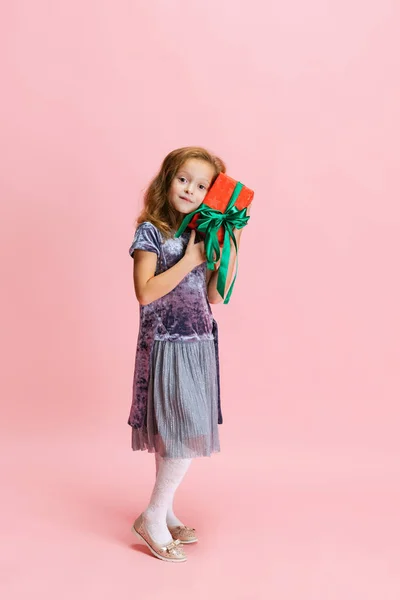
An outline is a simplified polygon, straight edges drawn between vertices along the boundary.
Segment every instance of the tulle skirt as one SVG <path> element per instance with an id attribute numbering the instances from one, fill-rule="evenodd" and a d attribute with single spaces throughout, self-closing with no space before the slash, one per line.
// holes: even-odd
<path id="1" fill-rule="evenodd" d="M 202 341 L 155 341 L 153 345 L 150 372 L 147 413 L 144 425 L 140 429 L 132 428 L 132 449 L 159 453 L 162 457 L 173 458 L 191 458 L 210 455 L 220 451 L 218 424 L 218 376 L 214 340 Z"/>

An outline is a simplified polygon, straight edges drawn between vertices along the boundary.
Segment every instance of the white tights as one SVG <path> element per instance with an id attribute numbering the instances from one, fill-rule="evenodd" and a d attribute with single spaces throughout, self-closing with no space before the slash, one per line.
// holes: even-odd
<path id="1" fill-rule="evenodd" d="M 175 516 L 173 510 L 173 501 L 175 492 L 187 471 L 193 459 L 181 459 L 163 458 L 157 453 L 155 454 L 156 466 L 156 480 L 150 500 L 149 504 L 143 514 L 146 527 L 149 533 L 156 543 L 163 545 L 170 541 L 171 535 L 167 526 L 183 525 Z"/>

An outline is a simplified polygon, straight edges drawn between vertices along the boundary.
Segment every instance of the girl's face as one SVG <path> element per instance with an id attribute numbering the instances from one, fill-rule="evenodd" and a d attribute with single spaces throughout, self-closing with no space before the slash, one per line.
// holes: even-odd
<path id="1" fill-rule="evenodd" d="M 215 174 L 215 168 L 209 163 L 200 159 L 188 159 L 179 169 L 171 184 L 168 194 L 169 203 L 180 213 L 185 215 L 197 209 L 203 201 L 206 194 L 211 185 L 212 180 Z"/>

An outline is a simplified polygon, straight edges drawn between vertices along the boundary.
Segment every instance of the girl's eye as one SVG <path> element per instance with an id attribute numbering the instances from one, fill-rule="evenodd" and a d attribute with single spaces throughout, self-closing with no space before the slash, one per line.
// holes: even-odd
<path id="1" fill-rule="evenodd" d="M 200 189 L 205 190 L 206 190 L 206 186 L 205 186 L 202 184 L 199 185 Z"/>
<path id="2" fill-rule="evenodd" d="M 182 176 L 178 178 L 180 180 L 178 181 L 185 182 L 186 181 L 185 177 Z"/>

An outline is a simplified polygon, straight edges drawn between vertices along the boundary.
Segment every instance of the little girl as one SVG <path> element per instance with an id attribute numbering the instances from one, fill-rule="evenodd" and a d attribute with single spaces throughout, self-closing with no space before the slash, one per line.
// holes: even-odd
<path id="1" fill-rule="evenodd" d="M 133 386 L 133 401 L 128 422 L 132 429 L 132 449 L 155 453 L 156 480 L 149 504 L 133 525 L 132 530 L 144 541 L 155 556 L 168 562 L 184 562 L 186 557 L 181 544 L 197 542 L 196 530 L 186 526 L 173 514 L 174 494 L 194 457 L 207 456 L 220 451 L 218 424 L 222 424 L 219 376 L 218 329 L 209 304 L 223 301 L 217 290 L 218 264 L 215 271 L 207 270 L 203 240 L 196 243 L 196 233 L 187 229 L 179 238 L 174 236 L 184 216 L 198 208 L 218 174 L 226 170 L 223 161 L 202 148 L 188 147 L 173 151 L 165 158 L 159 172 L 146 190 L 144 208 L 138 219 L 138 226 L 129 252 L 133 259 L 133 277 L 136 296 L 140 305 L 140 321 Z M 236 255 L 232 251 L 226 286 L 228 290 L 232 278 Z M 235 230 L 234 234 L 239 245 L 241 230 Z"/>

